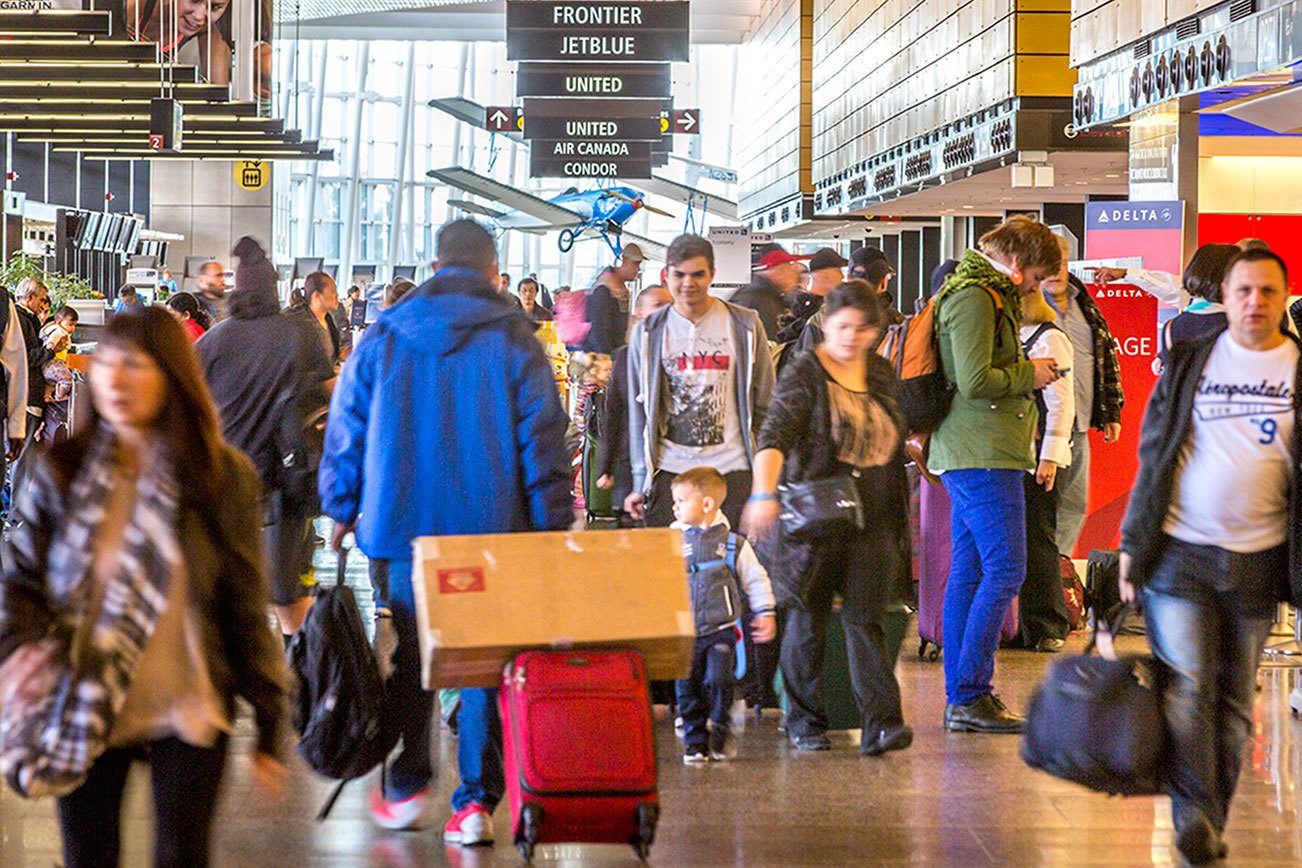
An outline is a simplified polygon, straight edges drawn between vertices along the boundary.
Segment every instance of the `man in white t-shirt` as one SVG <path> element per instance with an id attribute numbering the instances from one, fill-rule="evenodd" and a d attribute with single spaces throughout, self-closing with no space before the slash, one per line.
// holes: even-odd
<path id="1" fill-rule="evenodd" d="M 1229 327 L 1218 334 L 1174 345 L 1145 415 L 1140 451 L 1141 466 L 1123 525 L 1120 588 L 1123 600 L 1142 600 L 1151 647 L 1172 672 L 1164 697 L 1172 747 L 1167 776 L 1178 848 L 1192 864 L 1202 864 L 1223 858 L 1227 850 L 1222 837 L 1252 723 L 1256 667 L 1279 599 L 1302 600 L 1302 515 L 1302 493 L 1296 467 L 1302 453 L 1297 402 L 1299 343 L 1279 328 L 1288 301 L 1286 265 L 1274 252 L 1248 249 L 1231 261 L 1221 290 Z"/>
<path id="2" fill-rule="evenodd" d="M 634 487 L 625 502 L 625 511 L 655 527 L 673 523 L 671 480 L 678 474 L 697 467 L 711 466 L 725 476 L 729 494 L 721 510 L 735 526 L 750 489 L 750 471 L 756 435 L 763 424 L 775 379 L 763 325 L 753 311 L 733 305 L 708 294 L 714 274 L 713 247 L 707 239 L 685 234 L 674 240 L 667 252 L 667 284 L 674 303 L 638 323 L 629 341 L 629 434 Z"/>

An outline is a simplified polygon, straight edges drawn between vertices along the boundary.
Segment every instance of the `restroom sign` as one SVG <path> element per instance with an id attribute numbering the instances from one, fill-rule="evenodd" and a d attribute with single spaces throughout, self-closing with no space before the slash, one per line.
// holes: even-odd
<path id="1" fill-rule="evenodd" d="M 266 161 L 247 160 L 235 162 L 234 175 L 236 181 L 242 189 L 253 191 L 262 189 L 269 179 L 270 167 Z"/>

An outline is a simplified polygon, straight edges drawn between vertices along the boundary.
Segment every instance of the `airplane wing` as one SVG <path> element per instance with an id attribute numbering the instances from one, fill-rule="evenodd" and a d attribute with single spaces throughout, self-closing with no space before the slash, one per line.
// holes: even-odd
<path id="1" fill-rule="evenodd" d="M 666 197 L 684 205 L 690 200 L 695 204 L 700 205 L 701 197 L 705 197 L 705 204 L 710 214 L 716 215 L 725 220 L 734 221 L 738 220 L 737 203 L 722 197 L 702 192 L 678 182 L 658 176 L 654 176 L 650 179 L 640 179 L 628 183 L 647 192 Z"/>
<path id="2" fill-rule="evenodd" d="M 534 225 L 509 227 L 534 230 L 557 229 L 577 226 L 586 222 L 579 214 L 541 198 L 460 167 L 450 167 L 428 171 L 427 175 L 443 182 L 454 188 L 499 204 L 528 216 L 540 223 Z"/>
<path id="3" fill-rule="evenodd" d="M 449 199 L 448 204 L 467 212 L 490 218 L 495 220 L 501 218 L 506 212 L 498 210 L 466 200 L 454 199 Z"/>
<path id="4" fill-rule="evenodd" d="M 485 125 L 485 107 L 478 103 L 460 96 L 430 99 L 428 105 L 476 128 L 483 129 Z M 513 141 L 524 142 L 523 135 L 517 132 L 500 133 Z"/>
<path id="5" fill-rule="evenodd" d="M 635 242 L 649 258 L 657 262 L 664 263 L 667 255 L 667 245 L 646 238 L 624 230 L 620 235 L 622 243 Z"/>

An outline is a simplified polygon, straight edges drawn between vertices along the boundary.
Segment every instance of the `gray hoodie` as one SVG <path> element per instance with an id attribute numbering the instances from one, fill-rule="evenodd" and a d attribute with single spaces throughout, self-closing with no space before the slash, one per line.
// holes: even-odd
<path id="1" fill-rule="evenodd" d="M 653 313 L 635 326 L 628 348 L 628 399 L 630 456 L 632 468 L 632 491 L 649 495 L 664 424 L 664 413 L 662 361 L 666 323 L 671 308 L 667 307 Z M 748 462 L 753 464 L 756 438 L 764 422 L 774 385 L 775 377 L 766 332 L 755 311 L 715 299 L 717 303 L 723 304 L 730 315 L 736 355 L 735 376 L 740 429 L 743 433 Z"/>

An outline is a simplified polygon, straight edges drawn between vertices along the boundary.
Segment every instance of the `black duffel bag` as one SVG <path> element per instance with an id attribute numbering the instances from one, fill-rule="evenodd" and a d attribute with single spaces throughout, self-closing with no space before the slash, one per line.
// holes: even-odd
<path id="1" fill-rule="evenodd" d="M 1111 659 L 1092 655 L 1102 629 L 1112 635 L 1132 608 L 1122 603 L 1110 610 L 1083 655 L 1060 658 L 1052 663 L 1028 706 L 1021 755 L 1028 765 L 1090 789 L 1115 795 L 1157 795 L 1163 793 L 1161 770 L 1166 756 L 1168 736 L 1162 705 L 1164 670 L 1161 664 L 1151 656 L 1134 655 Z"/>

